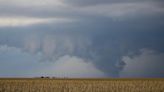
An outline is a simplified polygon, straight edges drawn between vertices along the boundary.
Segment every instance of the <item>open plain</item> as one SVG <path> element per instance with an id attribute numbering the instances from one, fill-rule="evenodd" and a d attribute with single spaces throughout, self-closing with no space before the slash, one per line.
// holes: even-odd
<path id="1" fill-rule="evenodd" d="M 0 81 L 0 92 L 164 92 L 164 79 L 61 79 L 39 78 L 1 78 Z"/>

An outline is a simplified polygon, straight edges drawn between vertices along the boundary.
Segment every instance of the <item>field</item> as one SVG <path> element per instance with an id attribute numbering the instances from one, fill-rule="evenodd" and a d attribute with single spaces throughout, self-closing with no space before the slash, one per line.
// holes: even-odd
<path id="1" fill-rule="evenodd" d="M 42 78 L 24 79 L 26 78 L 18 79 L 14 78 L 12 79 L 2 78 L 4 79 L 0 79 L 0 92 L 164 92 L 164 79 L 40 79 Z"/>

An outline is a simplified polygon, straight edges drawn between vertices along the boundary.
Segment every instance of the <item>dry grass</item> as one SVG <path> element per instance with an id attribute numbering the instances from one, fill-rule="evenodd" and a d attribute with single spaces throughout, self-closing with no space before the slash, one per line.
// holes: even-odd
<path id="1" fill-rule="evenodd" d="M 38 79 L 0 79 L 0 92 L 164 92 L 164 79 L 42 79 L 36 78 Z"/>

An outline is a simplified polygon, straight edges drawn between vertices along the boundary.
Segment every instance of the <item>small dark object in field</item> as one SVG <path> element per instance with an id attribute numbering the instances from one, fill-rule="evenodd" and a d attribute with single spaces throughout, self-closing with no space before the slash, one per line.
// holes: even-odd
<path id="1" fill-rule="evenodd" d="M 44 78 L 42 75 L 41 78 Z"/>

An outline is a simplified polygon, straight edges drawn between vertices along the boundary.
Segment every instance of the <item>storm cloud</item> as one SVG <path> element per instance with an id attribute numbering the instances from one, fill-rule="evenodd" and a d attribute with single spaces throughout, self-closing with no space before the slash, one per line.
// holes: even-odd
<path id="1" fill-rule="evenodd" d="M 161 53 L 151 50 L 146 49 L 142 49 L 141 52 L 141 54 L 134 57 L 133 58 L 126 56 L 123 57 L 123 62 L 124 60 L 127 65 L 126 65 L 123 70 L 120 74 L 120 76 L 125 77 L 152 77 L 152 78 L 155 77 L 163 77 L 162 73 L 163 75 L 164 71 L 163 73 L 163 67 L 158 67 L 164 64 L 163 62 L 164 58 L 163 60 L 164 54 L 162 53 Z"/>
<path id="2" fill-rule="evenodd" d="M 159 53 L 164 53 L 164 31 L 163 33 L 164 25 L 164 9 L 162 0 L 99 0 L 45 0 L 47 1 L 37 0 L 33 1 L 29 0 L 1 0 L 0 3 L 0 63 L 0 70 L 1 76 L 5 77 L 20 76 L 29 77 L 46 75 L 50 76 L 65 77 L 127 77 L 126 73 L 131 76 L 128 77 L 163 77 L 163 74 L 157 73 L 163 68 L 155 69 L 156 67 L 147 68 L 147 66 L 153 64 L 159 67 L 164 65 L 154 61 L 159 57 L 159 61 L 163 61 L 161 54 L 149 53 L 145 55 L 147 51 L 141 52 L 140 49 L 149 49 Z M 139 73 L 137 72 L 132 73 L 134 70 L 130 67 L 137 67 L 142 66 L 143 72 Z M 147 69 L 155 70 L 151 74 L 144 75 L 141 73 L 147 72 Z M 155 59 L 148 60 L 153 55 Z"/>

